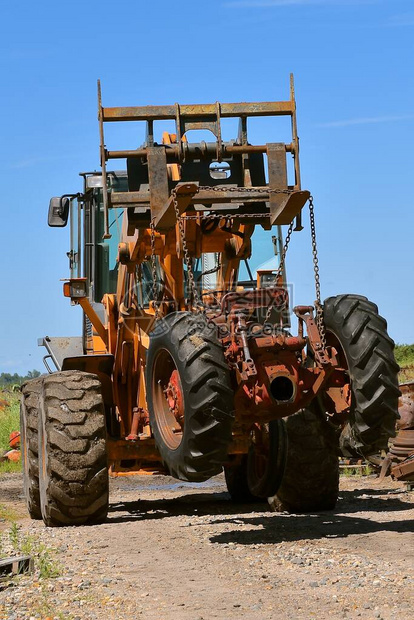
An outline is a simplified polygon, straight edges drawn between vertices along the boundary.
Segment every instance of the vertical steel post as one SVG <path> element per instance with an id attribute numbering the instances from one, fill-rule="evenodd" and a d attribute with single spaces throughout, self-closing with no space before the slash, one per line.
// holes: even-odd
<path id="1" fill-rule="evenodd" d="M 100 80 L 98 80 L 98 114 L 100 137 L 100 157 L 102 173 L 102 183 L 104 218 L 104 230 L 103 239 L 108 239 L 112 237 L 109 231 L 109 223 L 108 200 L 108 194 L 107 181 L 106 166 L 105 147 L 104 138 L 103 115 L 102 106 L 101 87 Z"/>
<path id="2" fill-rule="evenodd" d="M 292 133 L 292 140 L 294 147 L 294 157 L 295 179 L 295 189 L 301 190 L 300 170 L 299 161 L 299 139 L 297 133 L 296 105 L 295 99 L 294 80 L 292 72 L 290 75 L 290 98 L 293 105 L 292 106 L 293 109 L 291 117 Z"/>
<path id="3" fill-rule="evenodd" d="M 297 132 L 296 105 L 293 72 L 290 75 L 290 98 L 293 105 L 293 110 L 291 118 L 292 130 L 292 142 L 294 147 L 293 151 L 295 176 L 295 189 L 301 190 L 300 166 L 299 159 L 299 138 Z M 300 211 L 296 218 L 295 231 L 300 231 L 303 229 L 302 220 L 302 214 Z"/>

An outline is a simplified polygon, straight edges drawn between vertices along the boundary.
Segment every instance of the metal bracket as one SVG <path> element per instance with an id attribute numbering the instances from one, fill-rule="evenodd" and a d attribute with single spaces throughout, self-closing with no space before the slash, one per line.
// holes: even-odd
<path id="1" fill-rule="evenodd" d="M 154 147 L 148 147 L 148 168 L 150 191 L 150 196 L 151 216 L 157 218 L 162 211 L 169 197 L 168 173 L 167 164 L 166 151 L 165 146 L 156 146 Z"/>
<path id="2" fill-rule="evenodd" d="M 172 196 L 170 196 L 167 202 L 163 206 L 155 220 L 154 224 L 156 229 L 161 230 L 167 230 L 173 228 L 176 223 L 176 215 L 174 207 L 174 201 Z M 190 205 L 194 196 L 198 191 L 198 183 L 178 183 L 175 189 L 178 206 L 180 214 L 184 213 L 189 205 Z"/>

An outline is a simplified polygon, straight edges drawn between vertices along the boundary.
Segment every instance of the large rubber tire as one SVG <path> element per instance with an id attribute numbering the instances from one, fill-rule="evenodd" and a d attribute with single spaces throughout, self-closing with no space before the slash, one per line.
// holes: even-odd
<path id="1" fill-rule="evenodd" d="M 89 373 L 77 371 L 60 371 L 52 374 L 44 378 L 39 419 L 39 482 L 42 518 L 47 526 L 63 526 L 101 523 L 106 519 L 108 508 L 108 473 L 107 469 L 105 415 L 100 382 L 97 376 Z"/>
<path id="2" fill-rule="evenodd" d="M 157 323 L 151 335 L 147 356 L 146 373 L 147 398 L 151 427 L 158 450 L 165 465 L 173 477 L 184 481 L 201 482 L 221 472 L 227 458 L 228 448 L 232 438 L 232 425 L 234 417 L 234 396 L 230 381 L 230 372 L 224 358 L 222 345 L 218 339 L 215 327 L 206 323 L 202 317 L 196 317 L 188 312 L 178 312 L 170 315 Z M 184 422 L 180 439 L 174 442 L 170 437 L 168 424 L 162 421 L 159 403 L 158 410 L 155 402 L 158 397 L 157 387 L 163 359 L 177 370 L 180 381 L 184 414 Z"/>
<path id="3" fill-rule="evenodd" d="M 358 453 L 365 457 L 387 448 L 389 438 L 395 436 L 395 428 L 398 417 L 398 400 L 400 393 L 398 385 L 398 375 L 399 367 L 394 358 L 394 342 L 387 333 L 387 324 L 384 318 L 379 315 L 377 306 L 365 297 L 357 295 L 348 294 L 328 298 L 324 303 L 324 320 L 328 338 L 330 333 L 339 341 L 345 356 L 351 384 L 352 399 L 349 422 L 351 431 L 345 434 L 347 444 L 350 450 Z"/>
<path id="4" fill-rule="evenodd" d="M 285 473 L 277 495 L 269 500 L 270 507 L 276 511 L 284 511 L 296 513 L 331 510 L 335 508 L 339 491 L 339 469 L 337 433 L 324 418 L 322 413 L 315 404 L 312 408 L 305 409 L 284 419 L 287 433 L 288 445 Z"/>
<path id="5" fill-rule="evenodd" d="M 43 376 L 24 383 L 21 389 L 22 394 L 20 406 L 21 459 L 22 457 L 23 483 L 26 504 L 29 514 L 32 519 L 42 519 L 41 514 L 39 484 L 38 443 L 38 422 L 39 402 L 43 381 Z"/>

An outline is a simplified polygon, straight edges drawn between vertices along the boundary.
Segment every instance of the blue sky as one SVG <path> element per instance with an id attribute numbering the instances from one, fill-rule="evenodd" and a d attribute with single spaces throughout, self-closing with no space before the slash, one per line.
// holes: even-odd
<path id="1" fill-rule="evenodd" d="M 22 373 L 42 365 L 36 338 L 45 335 L 77 335 L 80 331 L 80 312 L 62 297 L 60 279 L 68 275 L 68 229 L 48 229 L 46 219 L 49 197 L 82 189 L 77 172 L 98 167 L 98 127 L 96 119 L 96 79 L 102 79 L 104 105 L 119 105 L 287 99 L 289 72 L 295 72 L 303 186 L 311 190 L 315 199 L 323 297 L 344 292 L 363 293 L 377 303 L 388 322 L 391 336 L 399 342 L 414 342 L 414 329 L 410 314 L 413 304 L 414 224 L 411 182 L 413 166 L 414 117 L 413 47 L 414 7 L 411 0 L 213 0 L 205 1 L 127 0 L 91 2 L 17 1 L 4 4 L 0 29 L 0 61 L 3 87 L 0 102 L 0 153 L 3 176 L 1 206 L 3 224 L 0 231 L 2 252 L 0 324 L 1 328 L 0 371 Z M 293 238 L 287 267 L 296 303 L 312 303 L 314 297 L 308 227 Z M 258 119 L 251 127 L 250 139 L 258 143 L 287 138 L 284 126 Z M 106 142 L 114 148 L 138 146 L 142 137 L 112 129 Z M 269 236 L 262 232 L 255 240 L 254 266 L 272 256 Z"/>

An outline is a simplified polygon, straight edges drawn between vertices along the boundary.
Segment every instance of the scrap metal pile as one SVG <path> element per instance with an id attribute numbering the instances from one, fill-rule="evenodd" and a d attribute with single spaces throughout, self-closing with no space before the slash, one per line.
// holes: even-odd
<path id="1" fill-rule="evenodd" d="M 399 410 L 400 418 L 397 422 L 398 435 L 390 441 L 389 451 L 383 462 L 381 470 L 381 478 L 389 474 L 395 479 L 408 482 L 414 481 L 414 381 L 400 384 L 401 395 L 399 403 Z"/>

